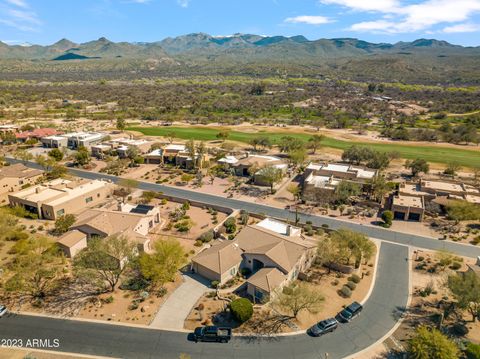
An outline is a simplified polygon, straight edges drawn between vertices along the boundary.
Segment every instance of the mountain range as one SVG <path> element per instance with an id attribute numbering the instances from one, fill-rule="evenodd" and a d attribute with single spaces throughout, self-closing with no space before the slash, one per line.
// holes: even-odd
<path id="1" fill-rule="evenodd" d="M 78 44 L 66 39 L 62 39 L 51 45 L 44 46 L 36 45 L 10 45 L 0 42 L 0 59 L 43 60 L 69 60 L 95 58 L 104 58 L 109 59 L 116 58 L 139 59 L 154 58 L 158 59 L 179 58 L 187 59 L 217 57 L 225 57 L 229 58 L 239 56 L 245 60 L 266 59 L 278 58 L 285 60 L 298 60 L 327 59 L 353 57 L 376 54 L 395 54 L 426 53 L 450 55 L 454 54 L 475 55 L 480 54 L 480 47 L 464 47 L 433 39 L 421 39 L 410 42 L 399 42 L 395 44 L 381 43 L 372 43 L 352 38 L 322 39 L 311 41 L 301 35 L 292 37 L 278 36 L 264 36 L 249 34 L 237 34 L 229 36 L 213 36 L 202 33 L 195 33 L 171 38 L 167 38 L 161 41 L 148 43 L 113 42 L 103 37 L 93 41 Z"/>
<path id="2" fill-rule="evenodd" d="M 252 34 L 236 34 L 229 36 L 214 36 L 203 33 L 194 33 L 154 42 L 114 42 L 104 38 L 79 44 L 64 38 L 49 46 L 31 45 L 10 45 L 0 42 L 0 73 L 6 78 L 37 78 L 52 79 L 54 74 L 61 74 L 62 78 L 90 78 L 98 78 L 99 74 L 108 77 L 129 76 L 133 78 L 141 73 L 143 77 L 217 74 L 226 75 L 268 76 L 277 75 L 348 79 L 360 81 L 386 81 L 435 84 L 446 83 L 480 85 L 480 47 L 465 47 L 434 39 L 419 39 L 411 42 L 385 43 L 373 43 L 353 38 L 343 38 L 310 40 L 300 35 L 291 37 L 279 36 L 264 36 Z"/>

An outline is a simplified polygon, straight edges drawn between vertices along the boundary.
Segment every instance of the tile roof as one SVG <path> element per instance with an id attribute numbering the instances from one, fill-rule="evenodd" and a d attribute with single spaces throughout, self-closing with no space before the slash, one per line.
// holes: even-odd
<path id="1" fill-rule="evenodd" d="M 265 292 L 270 293 L 279 286 L 287 279 L 286 275 L 276 268 L 262 268 L 253 275 L 246 281 L 249 283 L 260 289 L 264 290 Z"/>

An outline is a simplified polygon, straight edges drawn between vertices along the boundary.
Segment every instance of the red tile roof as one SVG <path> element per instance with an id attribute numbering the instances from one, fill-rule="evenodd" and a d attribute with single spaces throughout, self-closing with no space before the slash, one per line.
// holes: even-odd
<path id="1" fill-rule="evenodd" d="M 19 133 L 16 134 L 16 138 L 18 139 L 39 138 L 60 134 L 62 133 L 53 128 L 37 128 L 31 131 L 27 131 Z"/>

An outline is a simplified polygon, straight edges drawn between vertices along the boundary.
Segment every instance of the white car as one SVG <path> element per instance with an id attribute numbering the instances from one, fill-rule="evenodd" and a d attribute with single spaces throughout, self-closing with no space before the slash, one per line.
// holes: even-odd
<path id="1" fill-rule="evenodd" d="M 0 305 L 0 317 L 4 316 L 7 312 L 7 310 L 6 306 L 2 305 Z"/>

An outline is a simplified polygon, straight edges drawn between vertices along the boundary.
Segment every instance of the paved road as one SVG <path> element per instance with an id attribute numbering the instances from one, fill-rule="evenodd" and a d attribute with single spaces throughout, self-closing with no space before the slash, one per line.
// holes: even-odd
<path id="1" fill-rule="evenodd" d="M 446 250 L 464 256 L 475 258 L 480 256 L 480 247 L 458 243 L 410 234 L 402 233 L 379 227 L 359 224 L 335 218 L 300 213 L 299 216 L 301 222 L 311 221 L 314 225 L 319 226 L 326 224 L 332 229 L 346 228 L 366 234 L 370 237 L 401 244 L 432 250 Z M 161 191 L 166 195 L 192 201 L 200 202 L 209 205 L 215 205 L 229 208 L 246 210 L 250 213 L 263 214 L 280 219 L 294 221 L 295 219 L 295 213 L 291 211 L 280 208 L 208 194 L 202 193 L 200 189 L 196 191 L 146 182 L 139 182 L 139 188 L 143 190 L 152 191 Z M 115 183 L 119 181 L 119 177 L 93 172 L 75 169 L 70 169 L 71 174 L 80 177 L 90 179 L 108 179 Z M 26 164 L 31 167 L 40 168 L 35 162 L 30 162 Z M 22 162 L 14 159 L 8 159 L 11 163 Z"/>
<path id="2" fill-rule="evenodd" d="M 10 315 L 0 319 L 0 339 L 15 338 L 25 340 L 34 338 L 45 339 L 60 339 L 60 346 L 57 351 L 126 358 L 178 358 L 181 353 L 189 354 L 192 359 L 215 358 L 243 358 L 247 359 L 258 358 L 266 359 L 293 358 L 324 358 L 324 353 L 329 353 L 329 359 L 342 358 L 366 348 L 380 339 L 394 326 L 407 304 L 409 279 L 408 268 L 408 247 L 382 242 L 380 253 L 375 287 L 360 317 L 356 318 L 352 323 L 341 325 L 337 331 L 318 338 L 312 338 L 304 334 L 271 338 L 245 338 L 235 337 L 229 344 L 195 343 L 188 341 L 187 334 L 177 332 L 145 329 L 94 323 L 17 315 Z"/>
<path id="3" fill-rule="evenodd" d="M 182 276 L 183 282 L 167 299 L 160 308 L 150 326 L 153 328 L 174 329 L 183 329 L 185 320 L 193 307 L 203 294 L 209 290 L 210 282 L 199 276 L 194 274 L 188 274 Z"/>

